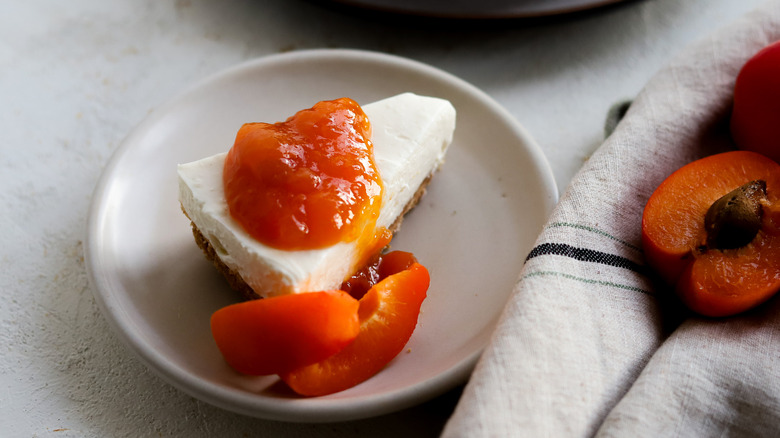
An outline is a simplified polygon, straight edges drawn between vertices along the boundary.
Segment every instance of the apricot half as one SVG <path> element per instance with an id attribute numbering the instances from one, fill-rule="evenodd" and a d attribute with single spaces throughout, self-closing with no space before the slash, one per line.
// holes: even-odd
<path id="1" fill-rule="evenodd" d="M 780 165 L 765 156 L 750 151 L 733 151 L 710 156 L 688 164 L 672 174 L 655 190 L 645 207 L 642 220 L 642 243 L 647 263 L 667 282 L 674 287 L 681 300 L 692 310 L 703 315 L 716 317 L 737 314 L 761 304 L 780 290 Z"/>

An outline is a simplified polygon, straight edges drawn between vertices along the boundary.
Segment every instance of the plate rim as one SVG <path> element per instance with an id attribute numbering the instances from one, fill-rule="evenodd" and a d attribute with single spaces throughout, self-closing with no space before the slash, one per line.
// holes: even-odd
<path id="1" fill-rule="evenodd" d="M 411 1 L 407 1 L 391 6 L 382 5 L 369 0 L 316 0 L 321 3 L 343 8 L 353 8 L 375 13 L 387 13 L 400 16 L 447 20 L 487 20 L 538 19 L 578 13 L 611 6 L 628 1 L 629 0 L 578 0 L 565 6 L 553 7 L 542 7 L 538 11 L 520 6 L 488 7 L 481 5 L 476 8 L 463 7 L 459 8 L 429 8 L 421 8 Z"/>
<path id="2" fill-rule="evenodd" d="M 257 395 L 226 388 L 198 377 L 179 368 L 168 358 L 148 347 L 126 319 L 121 318 L 122 311 L 110 298 L 111 285 L 100 258 L 104 223 L 103 218 L 106 214 L 106 193 L 124 156 L 132 150 L 133 138 L 147 130 L 190 94 L 203 87 L 244 71 L 304 60 L 329 60 L 344 59 L 363 62 L 377 62 L 390 63 L 415 73 L 431 76 L 463 91 L 497 113 L 522 143 L 540 177 L 539 181 L 549 199 L 548 214 L 557 202 L 559 196 L 552 170 L 541 148 L 509 112 L 479 88 L 447 72 L 422 62 L 386 53 L 355 49 L 308 49 L 264 56 L 239 63 L 207 76 L 170 98 L 151 112 L 132 129 L 113 153 L 105 166 L 92 194 L 86 225 L 85 264 L 92 292 L 103 316 L 125 345 L 150 369 L 167 382 L 185 393 L 224 409 L 250 416 L 280 421 L 321 423 L 361 419 L 389 413 L 410 407 L 438 396 L 467 380 L 486 345 L 480 348 L 445 371 L 420 382 L 375 396 L 358 398 L 361 410 L 355 410 L 356 399 L 337 400 L 299 399 L 267 399 L 264 404 Z"/>

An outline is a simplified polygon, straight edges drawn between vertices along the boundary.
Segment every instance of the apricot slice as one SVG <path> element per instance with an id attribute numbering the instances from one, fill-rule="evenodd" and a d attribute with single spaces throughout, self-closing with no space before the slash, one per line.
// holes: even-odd
<path id="1" fill-rule="evenodd" d="M 238 372 L 250 375 L 267 375 L 280 373 L 318 362 L 338 352 L 355 339 L 359 332 L 359 302 L 344 291 L 324 291 L 287 295 L 238 303 L 220 309 L 213 314 L 211 320 L 212 334 L 219 349 L 227 363 Z"/>
<path id="2" fill-rule="evenodd" d="M 715 155 L 692 162 L 673 173 L 655 190 L 645 207 L 642 220 L 642 242 L 647 263 L 667 282 L 674 286 L 679 298 L 692 310 L 706 316 L 726 316 L 743 312 L 764 302 L 780 290 L 780 165 L 760 154 L 748 151 L 734 151 Z"/>
<path id="3" fill-rule="evenodd" d="M 321 396 L 341 391 L 352 387 L 372 377 L 380 371 L 403 350 L 416 327 L 420 310 L 430 283 L 430 278 L 427 269 L 412 258 L 407 258 L 405 253 L 394 252 L 379 268 L 381 277 L 386 274 L 363 295 L 359 302 L 360 331 L 354 341 L 337 353 L 320 362 L 280 374 L 283 381 L 298 394 L 306 396 Z"/>

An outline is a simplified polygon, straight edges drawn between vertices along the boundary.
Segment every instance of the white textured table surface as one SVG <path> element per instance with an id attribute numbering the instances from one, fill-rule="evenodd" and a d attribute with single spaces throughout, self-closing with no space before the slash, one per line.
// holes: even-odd
<path id="1" fill-rule="evenodd" d="M 287 424 L 240 416 L 198 401 L 163 382 L 138 361 L 110 330 L 96 305 L 88 285 L 83 256 L 85 224 L 91 193 L 106 162 L 128 132 L 152 110 L 196 81 L 239 62 L 269 54 L 298 49 L 341 47 L 389 52 L 431 64 L 473 83 L 504 105 L 534 137 L 546 153 L 561 191 L 601 139 L 605 114 L 613 102 L 635 95 L 650 76 L 682 47 L 758 5 L 761 0 L 644 0 L 560 19 L 475 26 L 465 23 L 431 28 L 417 21 L 380 20 L 298 0 L 235 0 L 216 2 L 201 0 L 95 0 L 0 2 L 0 198 L 5 212 L 0 218 L 0 351 L 0 435 L 12 437 L 261 436 L 437 436 L 457 401 L 458 389 L 415 408 L 382 417 L 346 423 L 320 424 Z"/>

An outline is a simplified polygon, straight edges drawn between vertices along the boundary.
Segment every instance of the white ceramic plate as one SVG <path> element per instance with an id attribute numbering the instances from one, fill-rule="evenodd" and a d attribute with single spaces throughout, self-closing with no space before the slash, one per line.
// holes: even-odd
<path id="1" fill-rule="evenodd" d="M 444 18 L 469 19 L 520 18 L 550 16 L 582 11 L 620 2 L 625 0 L 329 0 L 336 3 L 378 11 L 384 11 L 393 13 Z"/>
<path id="2" fill-rule="evenodd" d="M 384 54 L 347 50 L 311 50 L 271 56 L 234 67 L 205 81 L 155 111 L 129 135 L 113 156 L 96 189 L 89 217 L 87 259 L 96 299 L 113 327 L 146 364 L 172 384 L 198 398 L 227 409 L 254 416 L 278 420 L 314 422 L 341 421 L 388 413 L 428 400 L 465 381 L 491 333 L 512 288 L 525 257 L 557 199 L 556 185 L 542 152 L 511 116 L 482 91 L 444 72 L 410 60 Z M 208 318 L 216 310 L 238 299 L 196 246 L 177 199 L 176 165 L 228 150 L 241 123 L 252 121 L 280 121 L 320 100 L 348 96 L 365 103 L 406 91 L 449 99 L 459 112 L 456 134 L 445 164 L 430 184 L 428 193 L 407 218 L 392 247 L 412 252 L 428 267 L 433 279 L 416 330 L 406 349 L 379 374 L 352 389 L 325 397 L 303 398 L 294 395 L 275 377 L 246 377 L 233 372 L 224 362 L 211 337 Z"/>

